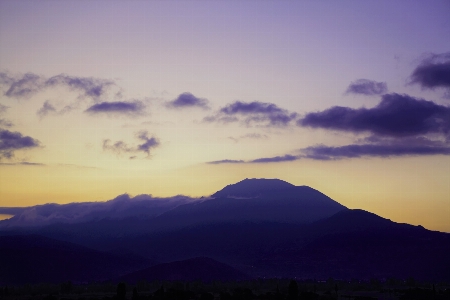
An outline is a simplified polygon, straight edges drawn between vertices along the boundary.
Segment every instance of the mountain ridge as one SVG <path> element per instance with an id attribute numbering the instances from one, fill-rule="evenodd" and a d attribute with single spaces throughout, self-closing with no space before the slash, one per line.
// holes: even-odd
<path id="1" fill-rule="evenodd" d="M 222 262 L 254 278 L 263 277 L 327 278 L 331 276 L 344 279 L 361 278 L 417 277 L 426 280 L 450 280 L 450 234 L 428 230 L 420 226 L 398 223 L 361 209 L 349 209 L 318 191 L 306 186 L 298 186 L 276 179 L 248 179 L 226 186 L 211 197 L 178 205 L 152 218 L 142 218 L 133 215 L 121 219 L 107 218 L 90 220 L 86 222 L 52 224 L 40 227 L 0 229 L 0 236 L 32 233 L 58 240 L 70 242 L 89 248 L 93 251 L 114 252 L 138 259 L 143 256 L 146 260 L 179 267 L 180 271 L 186 266 L 172 263 L 203 257 Z M 62 261 L 67 252 L 50 246 L 50 250 L 62 254 L 56 257 Z M 132 200 L 122 195 L 115 200 L 120 206 Z M 44 265 L 52 263 L 52 258 L 42 253 Z M 89 280 L 99 279 L 96 273 L 89 273 Z M 28 276 L 19 272 L 16 276 L 23 281 Z M 30 255 L 23 246 L 22 255 Z M 58 276 L 49 274 L 50 278 L 58 280 Z"/>
<path id="2" fill-rule="evenodd" d="M 139 281 L 145 280 L 150 282 L 155 280 L 180 281 L 184 281 L 186 282 L 199 280 L 203 282 L 222 281 L 227 281 L 246 280 L 251 278 L 249 276 L 228 265 L 207 257 L 194 257 L 194 258 L 155 265 L 148 268 L 130 273 L 120 277 L 114 281 L 123 282 L 135 283 Z"/>

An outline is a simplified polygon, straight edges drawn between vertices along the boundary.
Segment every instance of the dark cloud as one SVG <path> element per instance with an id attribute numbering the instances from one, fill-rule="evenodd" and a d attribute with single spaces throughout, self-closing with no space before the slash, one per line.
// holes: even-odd
<path id="1" fill-rule="evenodd" d="M 244 163 L 244 161 L 242 160 L 236 160 L 224 159 L 226 160 L 222 160 L 207 162 L 209 164 L 228 164 L 233 163 L 231 164 L 240 163 Z"/>
<path id="2" fill-rule="evenodd" d="M 414 156 L 437 155 L 450 155 L 450 145 L 441 141 L 434 141 L 423 138 L 406 138 L 408 139 L 392 140 L 379 140 L 372 143 L 360 144 L 354 144 L 342 146 L 331 146 L 319 145 L 306 148 L 301 150 L 307 158 L 319 160 L 333 160 L 347 158 L 372 157 Z"/>
<path id="3" fill-rule="evenodd" d="M 230 104 L 220 110 L 221 112 L 229 115 L 238 114 L 246 114 L 261 113 L 265 114 L 278 113 L 282 113 L 286 111 L 278 107 L 274 104 L 270 103 L 255 102 L 247 103 L 239 101 L 235 102 Z"/>
<path id="4" fill-rule="evenodd" d="M 296 113 L 291 113 L 287 110 L 283 109 L 272 103 L 267 103 L 255 101 L 249 103 L 238 101 L 234 102 L 220 109 L 217 115 L 205 117 L 203 121 L 210 122 L 217 122 L 226 123 L 239 121 L 239 120 L 249 126 L 253 124 L 264 124 L 267 126 L 283 127 L 289 125 L 291 121 L 298 117 Z"/>
<path id="5" fill-rule="evenodd" d="M 440 54 L 432 54 L 425 58 L 416 68 L 413 72 L 411 76 L 411 83 L 419 84 L 423 88 L 427 89 L 442 88 L 450 88 L 450 52 L 446 53 Z"/>
<path id="6" fill-rule="evenodd" d="M 195 107 L 199 107 L 205 109 L 209 109 L 208 100 L 203 98 L 199 98 L 188 92 L 187 92 L 180 94 L 177 98 L 167 103 L 166 106 L 170 108 L 182 108 Z"/>
<path id="7" fill-rule="evenodd" d="M 271 163 L 295 161 L 301 159 L 326 160 L 333 160 L 368 157 L 381 157 L 383 158 L 409 156 L 450 155 L 450 138 L 444 139 L 432 139 L 425 137 L 404 137 L 400 138 L 390 137 L 382 137 L 374 135 L 360 140 L 353 144 L 341 146 L 335 146 L 317 145 L 297 150 L 301 154 L 297 155 L 285 154 L 287 155 L 279 156 L 264 158 L 260 158 L 248 161 L 238 160 L 222 160 L 213 162 L 209 162 L 210 164 L 233 163 Z"/>
<path id="8" fill-rule="evenodd" d="M 143 152 L 147 154 L 147 158 L 151 157 L 150 156 L 150 150 L 159 146 L 160 144 L 159 140 L 154 137 L 149 137 L 147 131 L 141 131 L 136 134 L 136 137 L 144 142 L 136 146 L 130 146 L 126 144 L 126 143 L 122 141 L 118 141 L 113 143 L 108 139 L 103 140 L 103 151 L 111 151 L 119 155 L 123 153 L 134 153 Z M 133 155 L 129 159 L 134 159 L 137 157 Z"/>
<path id="9" fill-rule="evenodd" d="M 97 99 L 104 95 L 109 87 L 115 85 L 114 81 L 99 78 L 71 76 L 64 74 L 60 74 L 47 79 L 42 76 L 32 73 L 27 73 L 23 75 L 15 77 L 9 75 L 5 73 L 0 73 L 0 84 L 8 87 L 5 93 L 6 96 L 14 98 L 28 98 L 45 89 L 57 86 L 63 86 L 67 87 L 71 90 L 79 92 L 81 97 L 89 97 L 95 99 Z"/>
<path id="10" fill-rule="evenodd" d="M 450 155 L 450 144 L 443 142 L 429 140 L 424 143 L 419 143 L 408 140 L 403 140 L 395 142 L 374 143 L 358 144 L 353 144 L 341 146 L 332 146 L 320 145 L 308 147 L 300 150 L 303 154 L 299 155 L 287 155 L 267 158 L 260 158 L 245 162 L 248 163 L 272 163 L 292 161 L 302 159 L 325 160 L 333 160 L 368 157 L 380 157 L 384 158 L 406 156 L 419 156 L 442 155 Z M 244 163 L 244 161 L 228 160 L 220 160 L 222 161 L 210 162 L 210 164 L 231 163 Z"/>
<path id="11" fill-rule="evenodd" d="M 139 145 L 138 146 L 138 151 L 142 151 L 146 153 L 147 153 L 148 157 L 150 154 L 150 149 L 159 146 L 160 143 L 159 142 L 155 137 L 148 137 L 148 132 L 146 131 L 142 131 L 138 133 L 138 138 L 144 141 L 144 143 Z"/>
<path id="12" fill-rule="evenodd" d="M 140 101 L 136 100 L 134 101 L 127 101 L 107 102 L 103 102 L 95 104 L 88 108 L 85 112 L 92 114 L 97 114 L 101 113 L 113 115 L 123 115 L 134 116 L 139 115 L 144 113 L 145 105 Z"/>
<path id="13" fill-rule="evenodd" d="M 434 133 L 437 134 L 448 134 L 450 130 L 450 107 L 439 105 L 433 102 L 411 97 L 407 95 L 392 94 L 382 95 L 382 100 L 375 108 L 361 108 L 357 109 L 336 106 L 320 112 L 310 113 L 306 114 L 305 117 L 297 121 L 298 126 L 355 132 L 369 132 L 380 135 L 400 137 Z"/>
<path id="14" fill-rule="evenodd" d="M 278 156 L 272 157 L 255 159 L 248 162 L 252 163 L 264 163 L 281 162 L 292 161 L 297 160 L 301 158 L 300 156 L 296 156 L 287 154 L 283 156 Z"/>
<path id="15" fill-rule="evenodd" d="M 379 95 L 387 93 L 387 84 L 384 82 L 378 82 L 366 79 L 358 79 L 350 84 L 346 91 L 346 94 L 350 94 L 350 93 L 354 94 L 373 95 Z"/>
<path id="16" fill-rule="evenodd" d="M 0 159 L 4 158 L 8 158 L 8 159 L 13 157 L 16 150 L 27 149 L 38 147 L 41 143 L 39 141 L 28 136 L 24 136 L 18 132 L 12 132 L 8 130 L 0 129 Z"/>

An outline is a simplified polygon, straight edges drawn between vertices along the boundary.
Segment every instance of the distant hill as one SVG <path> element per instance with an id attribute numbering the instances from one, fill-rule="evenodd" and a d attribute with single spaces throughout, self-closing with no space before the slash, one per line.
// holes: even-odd
<path id="1" fill-rule="evenodd" d="M 179 281 L 195 281 L 199 280 L 204 282 L 242 280 L 249 279 L 250 277 L 239 271 L 225 264 L 209 258 L 203 257 L 199 257 L 186 260 L 160 264 L 138 271 L 128 274 L 116 280 L 131 283 L 135 283 L 143 280 L 152 281 L 156 280 Z"/>
<path id="2" fill-rule="evenodd" d="M 58 283 L 70 280 L 74 282 L 87 282 L 97 280 L 107 280 L 128 272 L 154 264 L 150 261 L 136 256 L 129 257 L 116 255 L 98 251 L 70 243 L 56 240 L 36 235 L 23 235 L 21 236 L 0 236 L 0 285 L 12 284 L 39 283 Z"/>
<path id="3" fill-rule="evenodd" d="M 450 234 L 426 230 L 422 227 L 396 223 L 367 212 L 360 210 L 352 210 L 339 213 L 332 217 L 309 225 L 303 240 L 298 240 L 280 247 L 273 252 L 267 254 L 254 264 L 269 273 L 281 273 L 286 277 L 296 276 L 302 278 L 324 278 L 329 277 L 350 279 L 355 278 L 363 279 L 378 278 L 401 278 L 405 279 L 411 277 L 422 280 L 450 280 Z"/>

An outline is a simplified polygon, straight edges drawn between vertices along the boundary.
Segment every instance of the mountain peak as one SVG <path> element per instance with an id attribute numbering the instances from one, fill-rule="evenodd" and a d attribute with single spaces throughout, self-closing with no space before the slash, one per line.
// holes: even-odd
<path id="1" fill-rule="evenodd" d="M 247 178 L 235 184 L 227 185 L 226 187 L 212 195 L 214 197 L 254 197 L 259 195 L 263 193 L 295 187 L 295 186 L 285 181 L 278 179 L 265 179 L 263 178 L 259 179 L 255 178 L 249 179 Z"/>

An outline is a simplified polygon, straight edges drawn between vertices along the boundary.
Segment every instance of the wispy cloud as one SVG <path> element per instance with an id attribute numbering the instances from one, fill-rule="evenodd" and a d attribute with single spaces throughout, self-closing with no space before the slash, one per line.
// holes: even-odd
<path id="1" fill-rule="evenodd" d="M 237 160 L 223 159 L 225 160 L 221 160 L 206 162 L 209 164 L 234 164 L 242 163 L 246 162 L 242 160 Z"/>
<path id="2" fill-rule="evenodd" d="M 181 94 L 175 99 L 166 103 L 166 107 L 171 108 L 175 108 L 179 109 L 183 108 L 198 107 L 204 109 L 209 109 L 209 101 L 206 99 L 197 97 L 192 94 L 188 92 L 186 92 Z"/>
<path id="3" fill-rule="evenodd" d="M 158 147 L 160 143 L 158 139 L 154 137 L 149 137 L 147 131 L 140 131 L 135 136 L 140 140 L 144 142 L 135 146 L 130 146 L 126 143 L 122 141 L 118 141 L 113 144 L 110 139 L 105 139 L 103 142 L 103 151 L 110 151 L 115 153 L 118 155 L 125 153 L 137 153 L 142 152 L 147 154 L 147 158 L 150 158 L 150 154 L 151 149 Z M 136 158 L 135 156 L 131 156 L 130 159 Z"/>
<path id="4" fill-rule="evenodd" d="M 12 127 L 13 125 L 14 124 L 10 121 L 6 119 L 2 119 L 4 118 L 0 119 L 0 128 L 3 127 Z"/>
<path id="5" fill-rule="evenodd" d="M 274 163 L 295 161 L 302 159 L 325 160 L 331 160 L 350 159 L 368 157 L 378 157 L 387 158 L 391 157 L 414 156 L 450 155 L 450 137 L 444 138 L 433 139 L 421 136 L 415 137 L 389 137 L 373 135 L 359 140 L 352 144 L 340 146 L 329 146 L 321 144 L 300 149 L 295 151 L 298 155 L 288 154 L 279 156 L 260 158 L 245 161 L 243 160 L 231 160 L 227 159 L 210 162 L 208 164 L 223 164 L 246 163 Z"/>
<path id="6" fill-rule="evenodd" d="M 256 101 L 252 102 L 246 102 L 236 101 L 222 108 L 214 115 L 205 117 L 203 120 L 206 122 L 213 122 L 228 123 L 240 121 L 248 126 L 256 125 L 272 127 L 287 127 L 293 120 L 297 118 L 297 114 L 281 108 L 275 104 Z"/>
<path id="7" fill-rule="evenodd" d="M 0 129 L 0 159 L 5 158 L 9 159 L 14 157 L 14 152 L 18 150 L 35 148 L 41 146 L 39 141 L 28 136 L 24 136 L 18 132 L 12 132 L 8 130 Z"/>
<path id="8" fill-rule="evenodd" d="M 181 205 L 198 200 L 198 199 L 180 195 L 172 197 L 163 198 L 159 198 L 144 194 L 133 197 L 127 194 L 122 194 L 111 200 L 104 202 L 86 202 L 62 204 L 47 204 L 28 207 L 22 209 L 17 215 L 10 219 L 1 223 L 2 228 L 3 227 L 42 226 L 57 223 L 73 223 L 86 222 L 108 218 L 109 219 L 122 219 L 133 216 L 144 217 L 150 218 L 155 217 L 169 210 Z"/>
<path id="9" fill-rule="evenodd" d="M 287 155 L 279 156 L 272 157 L 260 158 L 249 161 L 251 163 L 267 163 L 280 162 L 293 161 L 297 160 L 301 158 L 300 156 L 297 156 L 286 154 Z"/>
<path id="10" fill-rule="evenodd" d="M 9 87 L 5 93 L 6 97 L 21 98 L 28 98 L 35 94 L 44 88 L 45 86 L 43 79 L 38 75 L 31 73 L 26 73 L 20 77 L 11 81 Z"/>
<path id="11" fill-rule="evenodd" d="M 375 95 L 379 95 L 387 93 L 388 89 L 387 88 L 387 84 L 384 82 L 378 82 L 366 79 L 358 79 L 350 84 L 346 91 L 346 94 L 355 94 L 370 95 L 368 96 Z"/>
<path id="12" fill-rule="evenodd" d="M 145 107 L 144 103 L 138 100 L 132 101 L 125 101 L 107 102 L 103 102 L 95 104 L 88 108 L 85 112 L 91 114 L 98 114 L 117 115 L 136 116 L 144 114 Z"/>
<path id="13" fill-rule="evenodd" d="M 12 122 L 6 119 L 2 118 L 0 118 L 0 128 L 3 127 L 11 127 L 13 126 Z M 9 107 L 4 105 L 0 104 L 0 115 L 1 117 L 4 113 L 5 114 Z"/>
<path id="14" fill-rule="evenodd" d="M 248 134 L 242 135 L 238 137 L 233 137 L 231 136 L 227 138 L 230 139 L 234 141 L 234 142 L 238 142 L 243 139 L 266 139 L 270 138 L 268 136 L 264 134 L 254 133 L 250 133 Z"/>
<path id="15" fill-rule="evenodd" d="M 43 104 L 42 106 L 36 113 L 39 117 L 41 120 L 49 115 L 53 114 L 54 115 L 62 115 L 69 112 L 75 108 L 71 105 L 67 105 L 63 107 L 64 108 L 58 110 L 53 104 L 51 104 L 49 100 L 46 100 Z"/>
<path id="16" fill-rule="evenodd" d="M 302 158 L 302 156 L 300 155 L 293 155 L 288 154 L 281 156 L 269 157 L 259 158 L 251 160 L 246 161 L 242 160 L 235 160 L 227 159 L 208 162 L 206 163 L 211 164 L 230 164 L 251 163 L 274 163 L 281 162 L 294 161 Z"/>
<path id="17" fill-rule="evenodd" d="M 4 105 L 0 104 L 0 115 L 1 115 L 5 113 L 7 112 L 5 111 L 7 111 L 9 107 Z"/>
<path id="18" fill-rule="evenodd" d="M 0 72 L 0 86 L 9 86 L 14 82 L 14 78 L 7 73 L 5 72 Z"/>
<path id="19" fill-rule="evenodd" d="M 0 163 L 0 166 L 19 166 L 17 165 L 26 166 L 46 166 L 45 164 L 41 163 L 28 162 L 24 161 L 25 162 L 9 163 Z"/>
<path id="20" fill-rule="evenodd" d="M 84 77 L 70 76 L 66 74 L 59 74 L 48 79 L 45 83 L 45 87 L 58 86 L 65 86 L 72 90 L 78 91 L 83 96 L 94 98 L 98 98 L 104 95 L 108 87 L 115 85 L 114 81 L 106 79 L 97 78 L 89 77 Z"/>
<path id="21" fill-rule="evenodd" d="M 318 145 L 306 148 L 301 150 L 307 158 L 319 160 L 334 160 L 346 158 L 375 157 L 385 157 L 383 158 L 398 156 L 418 156 L 441 155 L 450 155 L 450 144 L 440 141 L 435 141 L 424 138 L 389 139 L 380 139 L 376 138 L 373 140 L 365 140 L 369 143 L 357 144 L 353 144 L 341 146 L 332 146 Z"/>
<path id="22" fill-rule="evenodd" d="M 18 76 L 13 76 L 4 72 L 0 73 L 0 84 L 7 87 L 5 94 L 7 97 L 18 98 L 29 98 L 45 89 L 60 86 L 66 87 L 73 91 L 77 91 L 80 97 L 88 97 L 96 100 L 105 95 L 106 91 L 112 86 L 116 85 L 114 81 L 106 79 L 87 77 L 70 76 L 66 74 L 60 74 L 49 78 L 29 72 Z"/>
<path id="23" fill-rule="evenodd" d="M 49 101 L 45 101 L 43 105 L 37 112 L 37 114 L 41 119 L 48 115 L 50 113 L 56 113 L 56 109 Z"/>

